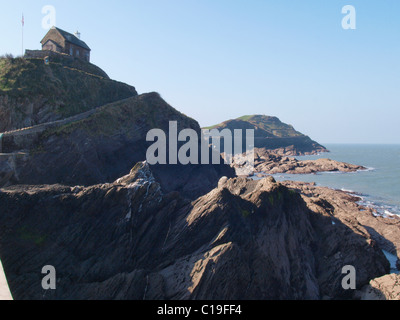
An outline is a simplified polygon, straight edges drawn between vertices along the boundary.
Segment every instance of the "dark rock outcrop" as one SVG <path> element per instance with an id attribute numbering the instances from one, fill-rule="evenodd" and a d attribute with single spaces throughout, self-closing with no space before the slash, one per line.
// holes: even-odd
<path id="1" fill-rule="evenodd" d="M 371 280 L 388 272 L 389 264 L 364 227 L 353 220 L 350 224 L 337 220 L 333 226 L 329 204 L 309 208 L 299 194 L 268 178 L 258 181 L 242 178 L 222 179 L 215 189 L 192 202 L 185 200 L 176 192 L 164 193 L 147 163 L 139 163 L 129 174 L 112 183 L 87 187 L 69 187 L 61 185 L 15 186 L 0 190 L 0 253 L 14 299 L 277 299 L 297 299 L 344 298 L 351 297 L 351 292 L 341 289 L 342 266 L 353 265 L 357 270 L 357 286 L 361 288 Z M 45 292 L 41 287 L 41 270 L 44 265 L 53 265 L 57 271 L 57 290 Z"/>
<path id="2" fill-rule="evenodd" d="M 337 161 L 329 159 L 305 160 L 298 160 L 295 158 L 283 156 L 267 152 L 263 149 L 255 149 L 255 166 L 254 171 L 255 173 L 274 174 L 280 173 L 295 174 L 310 174 L 320 172 L 354 172 L 367 169 L 365 167 Z"/>
<path id="3" fill-rule="evenodd" d="M 379 246 L 382 249 L 400 258 L 400 218 L 396 216 L 389 218 L 385 218 L 381 216 L 372 208 L 359 204 L 360 198 L 344 191 L 331 189 L 330 188 L 315 186 L 314 184 L 291 181 L 280 182 L 287 187 L 297 191 L 301 194 L 308 207 L 314 211 L 321 212 L 328 212 L 334 222 L 338 219 L 350 227 L 361 225 L 363 228 Z"/>
<path id="4" fill-rule="evenodd" d="M 88 186 L 95 184 L 113 181 L 127 172 L 137 162 L 146 160 L 146 152 L 151 143 L 146 141 L 146 135 L 152 129 L 161 129 L 168 135 L 170 121 L 177 121 L 179 131 L 183 129 L 194 129 L 200 137 L 200 128 L 197 122 L 179 112 L 166 103 L 157 93 L 148 93 L 98 108 L 93 114 L 81 120 L 47 130 L 38 134 L 34 131 L 35 141 L 23 156 L 17 154 L 0 156 L 0 176 L 3 186 L 15 184 L 45 184 L 82 185 Z M 221 165 L 156 165 L 153 169 L 154 174 L 166 192 L 177 191 L 192 199 L 204 194 L 216 187 L 219 179 L 223 176 L 234 177 L 234 170 L 221 161 Z"/>

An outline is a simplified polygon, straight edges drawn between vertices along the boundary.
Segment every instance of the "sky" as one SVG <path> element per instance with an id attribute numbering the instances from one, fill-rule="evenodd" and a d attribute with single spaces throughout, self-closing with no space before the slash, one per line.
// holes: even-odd
<path id="1" fill-rule="evenodd" d="M 205 127 L 245 115 L 260 114 L 275 116 L 321 143 L 400 143 L 400 1 L 396 0 L 302 0 L 113 0 L 58 1 L 16 0 L 10 1 L 0 0 L 0 54 L 22 55 L 22 12 L 24 16 L 24 49 L 41 49 L 40 41 L 48 31 L 48 15 L 42 11 L 47 4 L 55 8 L 55 26 L 72 33 L 79 29 L 82 38 L 91 48 L 91 62 L 105 70 L 111 78 L 134 86 L 140 94 L 156 91 L 173 107 L 196 120 Z M 347 16 L 341 12 L 344 5 L 353 5 L 356 13 L 356 29 L 343 29 L 342 20 Z"/>

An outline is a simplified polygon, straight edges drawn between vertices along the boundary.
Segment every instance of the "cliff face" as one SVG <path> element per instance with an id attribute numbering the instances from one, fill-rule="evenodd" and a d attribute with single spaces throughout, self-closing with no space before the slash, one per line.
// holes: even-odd
<path id="1" fill-rule="evenodd" d="M 323 152 L 329 152 L 326 148 L 311 139 L 307 136 L 297 131 L 290 125 L 281 122 L 278 118 L 262 115 L 255 115 L 251 116 L 245 116 L 234 120 L 230 120 L 206 129 L 219 129 L 217 130 L 229 129 L 233 131 L 235 129 L 253 129 L 255 136 L 255 148 L 264 149 L 265 151 L 272 152 L 279 155 L 296 155 L 317 154 Z"/>
<path id="2" fill-rule="evenodd" d="M 127 172 L 138 162 L 146 160 L 146 152 L 151 143 L 146 141 L 146 135 L 151 129 L 158 128 L 169 134 L 169 121 L 177 121 L 179 130 L 190 128 L 195 130 L 200 136 L 200 127 L 196 121 L 185 116 L 170 106 L 156 93 L 151 93 L 138 96 L 108 105 L 100 108 L 86 118 L 63 125 L 49 128 L 38 133 L 34 130 L 30 148 L 22 154 L 4 155 L 0 157 L 0 182 L 4 182 L 1 186 L 16 184 L 53 184 L 58 183 L 70 185 L 90 185 L 113 181 Z M 159 165 L 154 167 L 154 173 L 166 191 L 180 191 L 186 196 L 192 198 L 202 195 L 215 187 L 220 177 L 225 175 L 230 177 L 234 176 L 234 170 L 225 165 Z M 29 135 L 29 131 L 21 137 L 4 137 L 3 146 L 14 145 L 14 152 L 18 150 L 18 138 L 22 141 L 24 148 Z"/>
<path id="3" fill-rule="evenodd" d="M 135 88 L 128 85 L 111 80 L 104 71 L 90 63 L 57 55 L 50 58 L 50 65 L 45 65 L 43 59 L 0 58 L 0 132 L 18 129 L 56 120 L 75 115 L 105 104 L 138 95 Z"/>
<path id="4" fill-rule="evenodd" d="M 128 176 L 124 176 L 113 183 L 88 187 L 44 186 L 16 186 L 0 190 L 2 210 L 0 217 L 0 253 L 14 299 L 256 299 L 292 299 L 347 298 L 352 293 L 341 288 L 342 267 L 348 264 L 357 268 L 357 286 L 362 287 L 372 279 L 388 272 L 388 262 L 361 225 L 351 227 L 338 221 L 334 226 L 329 215 L 310 210 L 298 194 L 269 178 L 259 181 L 240 178 L 231 179 L 223 178 L 214 190 L 192 202 L 185 200 L 177 193 L 163 193 L 148 164 L 137 164 Z M 53 265 L 57 271 L 57 290 L 46 292 L 42 291 L 40 270 L 45 265 Z"/>

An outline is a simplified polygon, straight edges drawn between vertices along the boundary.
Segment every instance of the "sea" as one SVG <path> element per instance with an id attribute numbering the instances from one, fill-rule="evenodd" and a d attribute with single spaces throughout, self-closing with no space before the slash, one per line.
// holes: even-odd
<path id="1" fill-rule="evenodd" d="M 338 172 L 330 173 L 326 172 L 313 174 L 276 174 L 272 176 L 278 181 L 289 180 L 309 182 L 314 182 L 319 186 L 323 186 L 342 190 L 358 196 L 361 199 L 360 204 L 375 209 L 375 215 L 390 218 L 396 216 L 400 216 L 400 145 L 351 144 L 328 144 L 324 146 L 331 152 L 317 155 L 295 157 L 299 160 L 309 160 L 321 158 L 327 158 L 339 161 L 364 166 L 366 170 L 362 170 L 352 173 L 342 173 Z M 397 257 L 383 249 L 383 252 L 390 263 L 392 273 L 400 273 L 396 266 Z"/>
<path id="2" fill-rule="evenodd" d="M 350 144 L 328 144 L 324 146 L 331 152 L 318 155 L 295 157 L 300 160 L 308 160 L 322 158 L 326 158 L 363 166 L 366 170 L 359 171 L 352 173 L 341 173 L 337 172 L 331 173 L 303 174 L 299 175 L 287 174 L 277 174 L 273 177 L 278 181 L 289 180 L 309 182 L 314 182 L 319 186 L 324 186 L 349 192 L 358 196 L 362 199 L 361 203 L 376 210 L 376 215 L 380 215 L 386 217 L 400 216 L 400 145 Z"/>

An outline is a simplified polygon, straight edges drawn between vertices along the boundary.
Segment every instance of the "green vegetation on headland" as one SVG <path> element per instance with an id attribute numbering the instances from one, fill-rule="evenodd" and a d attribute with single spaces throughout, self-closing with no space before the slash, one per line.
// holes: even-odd
<path id="1" fill-rule="evenodd" d="M 61 55 L 57 57 L 50 57 L 50 62 L 47 66 L 42 59 L 13 58 L 9 56 L 0 58 L 0 99 L 6 102 L 0 107 L 0 114 L 12 120 L 7 125 L 0 123 L 0 131 L 10 130 L 68 117 L 75 115 L 112 102 L 138 95 L 135 88 L 126 84 L 109 79 L 106 73 L 96 66 L 90 63 L 77 59 L 68 59 Z M 26 108 L 29 104 L 32 108 Z"/>
<path id="2" fill-rule="evenodd" d="M 264 115 L 246 115 L 239 118 L 227 121 L 210 127 L 204 128 L 210 130 L 214 129 L 221 130 L 228 129 L 232 131 L 236 129 L 241 129 L 244 133 L 246 129 L 254 130 L 255 148 L 260 148 L 284 155 L 297 155 L 318 153 L 327 151 L 325 147 L 312 140 L 307 136 L 295 130 L 292 125 L 281 122 L 278 118 Z"/>
<path id="3" fill-rule="evenodd" d="M 250 129 L 251 125 L 255 129 L 264 131 L 266 134 L 263 135 L 272 135 L 276 137 L 286 138 L 287 137 L 295 137 L 304 136 L 303 134 L 297 131 L 290 125 L 284 123 L 280 121 L 277 117 L 273 117 L 264 115 L 246 115 L 236 119 L 223 122 L 223 123 L 208 127 L 204 129 L 222 129 L 226 128 L 230 129 L 234 127 L 243 126 L 245 122 Z"/>

